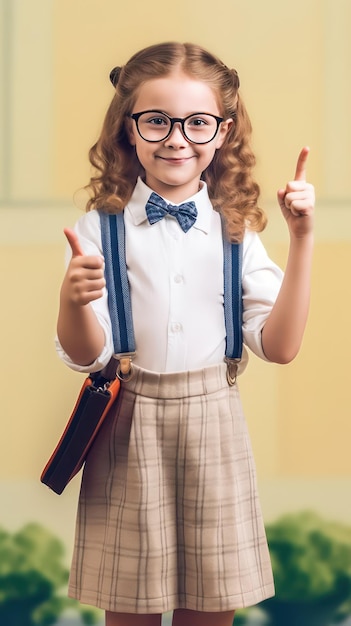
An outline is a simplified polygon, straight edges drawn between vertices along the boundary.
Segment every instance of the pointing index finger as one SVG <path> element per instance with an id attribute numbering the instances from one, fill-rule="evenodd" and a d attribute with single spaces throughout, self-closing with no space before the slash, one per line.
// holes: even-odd
<path id="1" fill-rule="evenodd" d="M 306 167 L 307 159 L 309 154 L 310 148 L 306 146 L 301 151 L 298 158 L 296 168 L 294 179 L 296 181 L 306 181 Z"/>

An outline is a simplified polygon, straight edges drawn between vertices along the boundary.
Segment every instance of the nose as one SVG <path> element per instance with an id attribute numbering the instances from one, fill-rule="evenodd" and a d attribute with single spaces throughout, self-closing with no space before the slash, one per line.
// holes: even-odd
<path id="1" fill-rule="evenodd" d="M 169 147 L 178 147 L 187 146 L 188 142 L 184 135 L 182 131 L 182 127 L 180 122 L 175 122 L 171 131 L 170 135 L 164 140 L 164 144 Z"/>

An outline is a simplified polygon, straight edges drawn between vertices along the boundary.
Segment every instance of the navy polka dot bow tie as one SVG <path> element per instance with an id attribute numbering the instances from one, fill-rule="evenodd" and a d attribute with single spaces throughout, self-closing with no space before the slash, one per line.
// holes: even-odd
<path id="1" fill-rule="evenodd" d="M 197 217 L 197 211 L 195 203 L 192 201 L 178 205 L 167 204 L 164 199 L 157 194 L 153 192 L 150 197 L 146 205 L 146 211 L 149 222 L 153 224 L 159 221 L 167 214 L 168 214 L 176 218 L 183 231 L 187 232 L 195 222 Z"/>

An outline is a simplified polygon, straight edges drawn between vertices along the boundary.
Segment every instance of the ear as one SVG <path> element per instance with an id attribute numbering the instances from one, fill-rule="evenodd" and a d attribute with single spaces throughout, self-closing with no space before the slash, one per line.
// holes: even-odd
<path id="1" fill-rule="evenodd" d="M 234 122 L 232 118 L 228 118 L 228 119 L 222 122 L 217 136 L 216 149 L 220 148 L 222 146 L 227 135 Z"/>

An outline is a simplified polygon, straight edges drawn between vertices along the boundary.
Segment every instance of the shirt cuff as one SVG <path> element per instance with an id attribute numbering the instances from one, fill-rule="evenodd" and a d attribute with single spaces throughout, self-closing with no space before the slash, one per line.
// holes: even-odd
<path id="1" fill-rule="evenodd" d="M 247 331 L 247 330 L 243 332 L 244 338 L 244 342 L 255 355 L 265 361 L 269 362 L 269 360 L 266 356 L 263 350 L 262 341 L 262 332 L 267 316 L 264 316 L 264 319 L 261 324 L 259 328 L 254 331 Z"/>
<path id="2" fill-rule="evenodd" d="M 63 349 L 61 345 L 57 336 L 56 335 L 55 342 L 56 350 L 58 355 L 67 366 L 73 370 L 82 373 L 91 373 L 96 372 L 102 370 L 106 366 L 110 359 L 113 353 L 112 347 L 105 344 L 103 349 L 100 355 L 95 361 L 88 365 L 79 365 L 73 362 L 71 359 Z"/>

